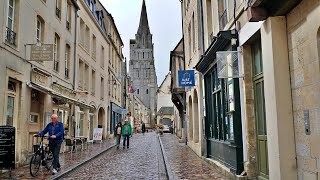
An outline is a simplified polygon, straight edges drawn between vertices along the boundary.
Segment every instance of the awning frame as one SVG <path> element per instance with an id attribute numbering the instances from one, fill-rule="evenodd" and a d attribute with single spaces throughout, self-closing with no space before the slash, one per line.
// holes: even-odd
<path id="1" fill-rule="evenodd" d="M 92 109 L 94 109 L 94 107 L 88 104 L 86 104 L 75 99 L 69 97 L 57 92 L 50 88 L 33 82 L 29 81 L 26 82 L 26 83 L 28 87 L 35 89 L 44 93 L 49 94 L 57 98 L 66 99 L 67 102 L 70 103 L 74 104 L 81 107 L 86 107 Z"/>

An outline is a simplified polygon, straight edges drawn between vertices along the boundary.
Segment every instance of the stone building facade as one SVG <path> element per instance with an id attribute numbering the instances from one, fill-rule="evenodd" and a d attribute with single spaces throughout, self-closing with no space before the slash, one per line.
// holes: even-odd
<path id="1" fill-rule="evenodd" d="M 1 24 L 6 25 L 0 27 L 1 36 L 0 37 L 0 50 L 1 78 L 0 97 L 4 102 L 0 106 L 1 125 L 10 125 L 16 127 L 16 166 L 28 163 L 28 159 L 33 150 L 33 146 L 37 140 L 32 135 L 42 130 L 51 119 L 51 113 L 68 112 L 69 115 L 60 120 L 66 125 L 67 133 L 70 133 L 71 117 L 72 111 L 77 105 L 86 108 L 90 108 L 90 105 L 77 101 L 74 83 L 75 77 L 72 75 L 75 70 L 73 62 L 75 58 L 74 53 L 76 48 L 75 44 L 76 22 L 76 13 L 79 7 L 76 1 L 29 1 L 8 0 L 0 2 L 2 13 L 0 17 Z M 51 61 L 33 61 L 36 59 L 30 59 L 30 49 L 37 44 L 41 47 L 52 46 L 52 56 Z"/>
<path id="2" fill-rule="evenodd" d="M 109 60 L 121 69 L 122 53 L 121 54 L 122 41 L 109 13 L 102 8 L 99 1 L 83 0 L 79 1 L 71 0 L 66 1 L 56 0 L 21 1 L 17 0 L 6 0 L 0 2 L 1 11 L 0 22 L 6 26 L 0 27 L 0 53 L 1 74 L 0 98 L 5 102 L 0 105 L 1 125 L 10 125 L 16 127 L 16 165 L 19 166 L 28 163 L 28 159 L 33 151 L 33 146 L 38 140 L 32 136 L 42 130 L 51 120 L 51 114 L 56 113 L 60 121 L 64 123 L 65 129 L 65 137 L 82 136 L 92 141 L 92 132 L 94 127 L 104 126 L 105 138 L 107 134 L 108 120 L 105 114 L 110 103 L 108 96 L 109 83 L 108 64 Z M 52 48 L 48 61 L 35 60 L 30 53 L 31 49 Z M 109 57 L 109 50 L 111 42 L 108 33 L 113 31 L 115 35 L 113 40 L 117 42 L 113 49 L 121 56 Z M 121 81 L 116 81 L 117 86 L 121 86 Z M 120 87 L 117 92 L 121 94 Z M 117 97 L 117 103 L 121 101 Z"/>
<path id="3" fill-rule="evenodd" d="M 149 26 L 145 1 L 143 1 L 139 25 L 137 33 L 135 39 L 130 39 L 130 50 L 129 73 L 133 83 L 132 85 L 135 90 L 135 95 L 139 97 L 144 104 L 150 109 L 150 119 L 149 123 L 154 125 L 155 121 L 154 121 L 156 110 L 156 101 L 157 79 L 154 61 L 154 56 L 152 36 Z"/>
<path id="4" fill-rule="evenodd" d="M 90 127 L 99 127 L 104 129 L 103 134 L 104 138 L 113 133 L 114 127 L 117 122 L 121 121 L 122 117 L 122 93 L 123 91 L 121 78 L 123 61 L 122 49 L 123 45 L 121 38 L 110 13 L 103 6 L 100 1 L 86 0 L 84 1 L 79 1 L 82 10 L 78 13 L 79 17 L 78 22 L 79 27 L 78 46 L 78 57 L 77 61 L 78 73 L 78 81 L 77 87 L 79 91 L 86 91 L 87 93 L 82 93 L 81 97 L 84 102 L 90 103 L 94 108 L 91 112 L 83 112 L 85 118 L 83 122 L 90 122 L 84 125 L 84 133 L 92 135 L 92 132 L 88 133 L 85 129 L 94 130 Z"/>
<path id="5" fill-rule="evenodd" d="M 204 77 L 203 87 L 205 100 L 204 106 L 206 149 L 204 156 L 208 158 L 209 162 L 219 167 L 231 178 L 238 177 L 243 170 L 249 179 L 319 179 L 318 160 L 319 138 L 317 118 L 318 104 L 316 100 L 318 96 L 317 87 L 319 56 L 319 23 L 316 19 L 319 13 L 319 2 L 302 0 L 284 1 L 275 4 L 270 1 L 237 1 L 234 9 L 234 2 L 205 0 L 201 6 L 204 21 L 199 20 L 203 30 L 202 38 L 205 52 L 196 67 Z M 240 78 L 219 78 L 214 67 L 217 66 L 216 52 L 231 50 L 237 52 Z M 215 113 L 210 113 L 217 105 L 217 101 L 222 101 L 227 111 L 232 106 L 234 111 L 229 112 L 222 117 L 228 117 L 228 121 L 217 124 L 212 130 L 209 121 L 217 122 L 217 118 L 213 118 Z M 228 145 L 238 146 L 238 151 L 232 159 L 236 159 L 236 164 L 230 163 L 226 154 L 229 150 Z M 219 87 L 224 85 L 226 81 L 228 85 L 225 92 L 228 96 L 221 100 L 214 95 L 220 92 Z M 207 143 L 211 141 L 222 143 L 221 151 L 217 150 L 211 158 L 208 153 L 219 146 L 210 147 Z M 226 129 L 227 139 L 221 139 L 209 138 L 213 131 L 213 137 L 219 136 L 221 127 Z M 232 119 L 233 125 L 231 125 L 230 113 L 237 114 Z M 229 140 L 233 132 L 236 141 Z M 233 84 L 231 90 L 229 84 Z M 210 83 L 215 82 L 213 87 Z M 230 105 L 233 100 L 234 104 Z"/>
<path id="6" fill-rule="evenodd" d="M 175 120 L 176 118 L 175 131 L 176 135 L 182 140 L 184 140 L 185 136 L 184 132 L 185 130 L 184 126 L 185 127 L 184 123 L 185 123 L 184 117 L 185 105 L 186 105 L 185 100 L 185 90 L 183 87 L 179 87 L 178 78 L 178 71 L 180 70 L 184 70 L 185 65 L 184 52 L 184 39 L 182 38 L 178 43 L 174 49 L 170 52 L 170 65 L 169 69 L 171 76 L 170 84 L 171 100 L 173 103 L 175 107 Z"/>
<path id="7" fill-rule="evenodd" d="M 320 160 L 320 129 L 319 122 L 320 118 L 319 113 L 320 102 L 318 100 L 320 96 L 319 90 L 319 80 L 320 76 L 319 72 L 320 52 L 320 24 L 319 20 L 320 10 L 320 2 L 314 0 L 308 1 L 304 0 L 285 15 L 285 18 L 287 42 L 290 75 L 292 100 L 292 108 L 294 127 L 294 132 L 297 163 L 298 179 L 309 180 L 320 179 L 320 170 L 319 166 Z"/>
<path id="8" fill-rule="evenodd" d="M 157 91 L 157 124 L 161 123 L 161 119 L 167 118 L 165 119 L 170 119 L 170 123 L 171 121 L 173 126 L 176 130 L 177 123 L 179 123 L 182 121 L 178 118 L 180 117 L 176 115 L 179 113 L 175 114 L 178 111 L 171 100 L 172 95 L 171 92 L 171 73 L 169 72 L 159 87 Z"/>

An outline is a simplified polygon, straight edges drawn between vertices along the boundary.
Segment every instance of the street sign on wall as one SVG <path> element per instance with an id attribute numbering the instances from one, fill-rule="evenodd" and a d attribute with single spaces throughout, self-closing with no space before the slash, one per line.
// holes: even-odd
<path id="1" fill-rule="evenodd" d="M 195 86 L 195 74 L 194 70 L 179 70 L 178 73 L 179 85 L 180 87 L 189 86 Z"/>
<path id="2" fill-rule="evenodd" d="M 41 46 L 33 45 L 31 45 L 30 57 L 30 61 L 53 61 L 54 55 L 54 48 L 53 44 L 42 44 Z"/>

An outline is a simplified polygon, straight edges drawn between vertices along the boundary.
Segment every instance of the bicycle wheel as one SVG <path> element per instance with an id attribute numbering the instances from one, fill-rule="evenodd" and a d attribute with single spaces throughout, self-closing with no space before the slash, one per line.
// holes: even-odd
<path id="1" fill-rule="evenodd" d="M 30 175 L 34 177 L 36 176 L 40 168 L 41 162 L 41 156 L 39 152 L 36 152 L 32 157 L 30 163 L 29 170 L 30 168 Z"/>
<path id="2" fill-rule="evenodd" d="M 46 166 L 47 170 L 51 170 L 52 165 L 53 161 L 53 153 L 50 151 L 46 152 L 45 155 L 46 159 L 45 157 L 46 161 L 46 163 L 45 168 Z"/>

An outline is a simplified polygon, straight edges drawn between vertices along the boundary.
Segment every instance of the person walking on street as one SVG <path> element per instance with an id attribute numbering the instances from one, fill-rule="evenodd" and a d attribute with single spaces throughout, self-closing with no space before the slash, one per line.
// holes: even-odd
<path id="1" fill-rule="evenodd" d="M 116 127 L 114 131 L 115 136 L 116 140 L 117 149 L 119 149 L 120 142 L 122 131 L 121 132 L 122 126 L 121 122 L 118 122 Z"/>
<path id="2" fill-rule="evenodd" d="M 53 165 L 52 174 L 56 174 L 60 169 L 59 156 L 61 145 L 63 141 L 64 131 L 64 126 L 62 122 L 58 121 L 58 116 L 55 114 L 53 114 L 51 118 L 52 120 L 45 128 L 45 129 L 37 134 L 37 135 L 42 136 L 48 133 L 49 135 L 48 140 L 49 138 L 49 147 L 53 154 L 53 160 L 52 167 Z"/>
<path id="3" fill-rule="evenodd" d="M 131 124 L 129 124 L 128 118 L 127 120 L 126 118 L 125 123 L 122 127 L 122 135 L 124 139 L 123 140 L 123 149 L 125 148 L 125 144 L 127 141 L 127 148 L 129 148 L 129 139 L 132 134 L 132 128 Z"/>
<path id="4" fill-rule="evenodd" d="M 142 130 L 143 136 L 146 130 L 145 123 L 143 121 L 142 126 Z"/>

